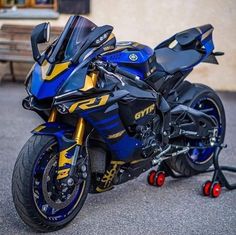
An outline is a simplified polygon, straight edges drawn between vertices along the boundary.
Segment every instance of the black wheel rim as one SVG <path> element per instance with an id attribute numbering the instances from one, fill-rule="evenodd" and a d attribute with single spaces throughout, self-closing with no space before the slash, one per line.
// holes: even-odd
<path id="1" fill-rule="evenodd" d="M 219 108 L 217 104 L 212 98 L 208 97 L 203 97 L 192 104 L 191 107 L 195 109 L 203 112 L 215 119 L 217 123 L 218 129 L 217 143 L 218 142 L 219 142 L 223 133 L 224 133 L 221 114 Z M 200 149 L 197 148 L 189 150 L 188 155 L 189 159 L 195 164 L 200 165 L 204 164 L 212 159 L 214 153 L 216 149 L 216 147 L 208 147 L 210 148 Z M 204 143 L 200 140 L 192 140 L 190 144 L 190 145 L 194 146 L 198 146 L 200 147 L 204 146 Z"/>

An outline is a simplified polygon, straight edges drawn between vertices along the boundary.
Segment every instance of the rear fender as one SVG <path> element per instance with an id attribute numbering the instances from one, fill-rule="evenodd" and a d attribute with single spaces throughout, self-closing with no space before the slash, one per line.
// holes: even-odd
<path id="1" fill-rule="evenodd" d="M 185 104 L 190 102 L 193 98 L 194 97 L 198 94 L 204 90 L 205 90 L 204 88 L 210 89 L 210 88 L 202 84 L 201 85 L 195 84 L 193 84 L 187 81 L 185 81 L 175 90 L 176 94 L 177 92 L 176 97 L 178 97 L 177 102 L 179 104 Z M 168 99 L 167 99 L 168 101 L 170 100 Z"/>

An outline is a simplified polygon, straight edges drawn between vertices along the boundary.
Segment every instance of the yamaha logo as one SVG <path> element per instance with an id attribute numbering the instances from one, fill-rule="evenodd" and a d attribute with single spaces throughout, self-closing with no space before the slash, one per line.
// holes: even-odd
<path id="1" fill-rule="evenodd" d="M 130 54 L 129 57 L 130 60 L 133 61 L 137 61 L 138 60 L 138 56 L 135 54 Z"/>

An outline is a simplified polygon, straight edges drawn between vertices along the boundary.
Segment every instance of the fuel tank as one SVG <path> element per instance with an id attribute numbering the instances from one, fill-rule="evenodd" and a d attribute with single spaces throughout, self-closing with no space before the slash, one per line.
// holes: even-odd
<path id="1" fill-rule="evenodd" d="M 132 73 L 138 76 L 143 80 L 151 75 L 155 72 L 157 68 L 156 64 L 156 60 L 154 51 L 150 47 L 140 44 L 136 42 L 118 42 L 115 49 L 106 53 L 102 54 L 102 59 L 107 62 L 116 64 L 117 65 L 122 69 Z"/>

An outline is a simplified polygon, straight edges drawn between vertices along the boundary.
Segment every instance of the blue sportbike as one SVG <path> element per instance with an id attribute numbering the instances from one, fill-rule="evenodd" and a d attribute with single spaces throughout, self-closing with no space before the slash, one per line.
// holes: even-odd
<path id="1" fill-rule="evenodd" d="M 148 184 L 159 187 L 163 185 L 168 172 L 158 170 L 160 165 L 165 165 L 165 169 L 170 169 L 179 174 L 187 177 L 203 172 L 212 165 L 212 159 L 217 147 L 224 141 L 226 123 L 224 110 L 221 100 L 213 90 L 205 85 L 192 83 L 184 80 L 200 62 L 218 64 L 216 56 L 221 56 L 223 52 L 214 52 L 213 27 L 209 24 L 189 29 L 176 34 L 160 44 L 153 49 L 140 43 L 128 41 L 117 42 L 111 26 L 107 25 L 99 27 L 84 17 L 71 16 L 62 33 L 43 52 L 39 48 L 39 44 L 48 42 L 50 38 L 50 26 L 47 22 L 36 26 L 31 35 L 33 57 L 36 62 L 27 77 L 25 84 L 28 95 L 22 102 L 23 108 L 36 112 L 45 122 L 33 130 L 32 135 L 20 152 L 14 168 L 12 184 L 13 200 L 18 213 L 25 223 L 38 231 L 47 232 L 60 229 L 73 220 L 82 207 L 89 193 L 102 193 L 135 178 L 152 168 L 158 169 L 150 171 L 147 180 Z"/>

